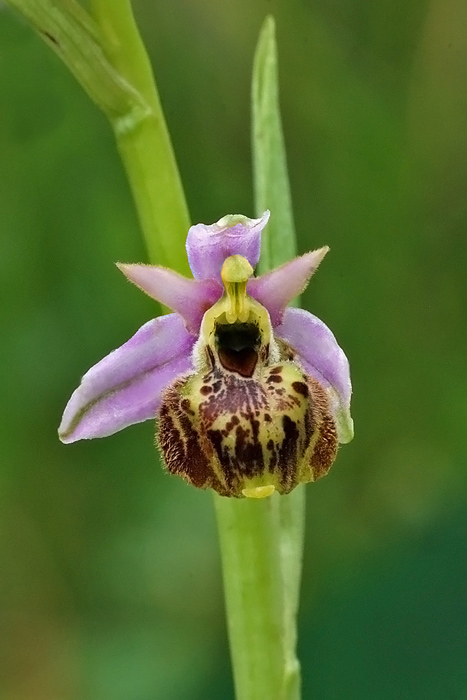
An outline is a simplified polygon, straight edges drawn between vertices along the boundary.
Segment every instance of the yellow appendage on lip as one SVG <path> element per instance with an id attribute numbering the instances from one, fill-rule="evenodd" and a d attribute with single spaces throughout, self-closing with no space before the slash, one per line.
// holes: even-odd
<path id="1" fill-rule="evenodd" d="M 265 486 L 261 486 L 243 489 L 242 493 L 245 497 L 250 498 L 260 499 L 268 497 L 275 491 L 275 485 L 267 485 Z"/>

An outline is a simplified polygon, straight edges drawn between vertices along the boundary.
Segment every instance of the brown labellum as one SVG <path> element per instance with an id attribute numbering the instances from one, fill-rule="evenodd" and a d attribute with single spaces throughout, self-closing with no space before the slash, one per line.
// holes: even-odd
<path id="1" fill-rule="evenodd" d="M 293 361 L 261 369 L 261 379 L 244 376 L 243 372 L 223 368 L 225 363 L 217 361 L 212 369 L 201 376 L 193 375 L 176 382 L 165 392 L 159 423 L 159 444 L 169 471 L 182 477 L 190 483 L 201 488 L 212 488 L 224 496 L 242 497 L 244 489 L 272 485 L 280 493 L 289 493 L 298 483 L 313 481 L 326 474 L 335 458 L 337 449 L 336 429 L 329 408 L 326 392 L 316 380 L 307 376 Z"/>

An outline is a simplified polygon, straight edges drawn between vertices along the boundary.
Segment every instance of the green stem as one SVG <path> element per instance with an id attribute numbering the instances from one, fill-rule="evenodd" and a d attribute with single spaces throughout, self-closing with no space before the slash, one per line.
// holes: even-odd
<path id="1" fill-rule="evenodd" d="M 304 485 L 299 485 L 292 493 L 281 497 L 278 505 L 279 515 L 280 553 L 283 593 L 285 672 L 284 698 L 288 700 L 300 700 L 301 694 L 301 681 L 300 664 L 296 654 L 297 638 L 297 616 L 299 605 L 302 563 L 304 544 L 306 493 Z"/>
<path id="2" fill-rule="evenodd" d="M 126 170 L 139 215 L 144 236 L 151 261 L 164 264 L 186 274 L 190 273 L 184 250 L 184 244 L 190 221 L 184 193 L 149 59 L 137 28 L 129 0 L 91 0 L 92 11 L 99 28 L 101 42 L 108 59 L 117 71 L 141 96 L 146 106 L 144 113 L 129 110 L 126 114 L 109 115 L 121 157 Z"/>
<path id="3" fill-rule="evenodd" d="M 296 521 L 303 521 L 304 487 L 299 487 L 289 496 L 274 495 L 261 500 L 249 499 L 239 500 L 214 496 L 220 541 L 227 615 L 235 687 L 237 700 L 300 700 L 300 667 L 295 655 L 296 637 L 296 615 L 298 603 L 302 541 L 296 538 Z M 291 508 L 283 509 L 286 498 Z"/>
<path id="4" fill-rule="evenodd" d="M 237 700 L 281 700 L 286 697 L 284 693 L 285 680 L 284 671 L 284 620 L 282 612 L 283 598 L 282 582 L 280 576 L 280 556 L 277 540 L 278 515 L 277 504 L 278 497 L 270 497 L 263 500 L 247 499 L 241 500 L 224 498 L 214 495 L 220 537 L 228 626 L 231 647 L 235 687 Z"/>

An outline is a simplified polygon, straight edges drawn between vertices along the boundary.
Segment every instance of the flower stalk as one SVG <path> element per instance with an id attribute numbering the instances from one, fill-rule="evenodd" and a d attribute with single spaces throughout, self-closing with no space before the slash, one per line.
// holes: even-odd
<path id="1" fill-rule="evenodd" d="M 215 505 L 220 539 L 224 585 L 227 609 L 227 617 L 237 700 L 276 700 L 294 697 L 285 693 L 288 677 L 285 665 L 285 619 L 283 613 L 283 588 L 281 576 L 281 556 L 278 544 L 278 500 L 289 496 L 274 496 L 262 499 L 227 499 L 215 495 Z"/>
<path id="2" fill-rule="evenodd" d="M 190 274 L 184 251 L 184 242 L 190 222 L 185 196 L 150 62 L 136 24 L 129 0 L 91 0 L 91 10 L 98 27 L 100 40 L 107 59 L 125 82 L 132 86 L 144 105 L 144 109 L 133 109 L 134 105 L 125 112 L 108 115 L 114 132 L 119 152 L 126 171 L 138 212 L 150 260 L 173 268 L 184 274 Z"/>

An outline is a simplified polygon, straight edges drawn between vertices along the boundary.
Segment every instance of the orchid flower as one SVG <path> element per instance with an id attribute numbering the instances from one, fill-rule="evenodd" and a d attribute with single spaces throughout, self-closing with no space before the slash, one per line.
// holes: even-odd
<path id="1" fill-rule="evenodd" d="M 159 419 L 158 442 L 168 470 L 200 488 L 212 488 L 223 496 L 264 498 L 275 490 L 282 494 L 290 492 L 298 483 L 313 481 L 326 474 L 335 458 L 338 444 L 352 440 L 353 427 L 349 412 L 351 389 L 348 360 L 328 327 L 313 314 L 287 305 L 301 293 L 328 250 L 327 246 L 303 255 L 262 276 L 253 276 L 260 254 L 261 234 L 270 216 L 267 210 L 258 220 L 231 214 L 212 225 L 197 224 L 189 229 L 186 247 L 193 280 L 164 267 L 139 264 L 117 264 L 125 276 L 142 290 L 175 312 L 146 322 L 130 340 L 92 367 L 84 376 L 65 409 L 58 435 L 63 442 L 107 436 L 132 424 L 155 418 Z"/>

